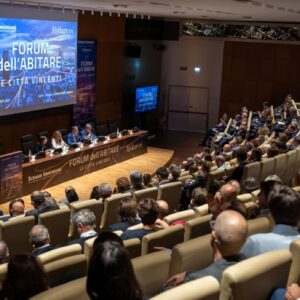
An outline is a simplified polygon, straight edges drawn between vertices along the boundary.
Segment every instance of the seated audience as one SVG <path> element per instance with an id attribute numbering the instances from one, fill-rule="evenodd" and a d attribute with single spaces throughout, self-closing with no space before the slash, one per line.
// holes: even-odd
<path id="1" fill-rule="evenodd" d="M 79 237 L 79 238 L 73 240 L 68 243 L 69 245 L 74 244 L 80 244 L 83 250 L 85 241 L 96 236 L 97 236 L 97 232 L 95 231 L 96 225 L 96 217 L 94 213 L 88 209 L 82 209 L 74 215 L 72 222 L 78 233 Z"/>
<path id="2" fill-rule="evenodd" d="M 45 204 L 53 208 L 53 210 L 55 209 L 59 209 L 59 207 L 56 201 L 48 191 L 43 191 L 43 193 L 45 200 Z"/>
<path id="3" fill-rule="evenodd" d="M 154 186 L 151 184 L 151 175 L 147 173 L 143 174 L 143 187 L 146 188 L 150 188 Z"/>
<path id="4" fill-rule="evenodd" d="M 8 262 L 9 260 L 9 249 L 7 245 L 4 241 L 0 241 L 0 264 L 3 264 Z"/>
<path id="5" fill-rule="evenodd" d="M 195 208 L 208 203 L 208 196 L 209 196 L 207 191 L 205 188 L 197 187 L 199 188 L 195 188 L 192 193 L 191 200 L 189 205 L 189 209 L 195 209 Z"/>
<path id="6" fill-rule="evenodd" d="M 248 177 L 244 180 L 243 185 L 243 191 L 246 193 L 251 193 L 258 189 L 259 189 L 259 185 L 257 179 L 254 177 Z"/>
<path id="7" fill-rule="evenodd" d="M 75 144 L 79 144 L 77 143 L 81 142 L 81 135 L 80 137 L 78 126 L 74 126 L 73 125 L 72 130 L 67 136 L 67 144 L 71 145 Z"/>
<path id="8" fill-rule="evenodd" d="M 32 254 L 32 255 L 37 256 L 41 254 L 45 253 L 54 249 L 54 248 L 50 243 L 50 237 L 48 229 L 43 225 L 35 225 L 31 230 L 29 234 L 29 239 L 33 247 Z"/>
<path id="9" fill-rule="evenodd" d="M 133 268 L 127 251 L 120 243 L 113 241 L 105 241 L 107 242 L 100 243 L 94 248 L 94 252 L 90 260 L 88 271 L 86 287 L 90 299 L 117 300 L 142 300 L 143 298 L 142 291 L 135 276 Z"/>
<path id="10" fill-rule="evenodd" d="M 145 187 L 143 187 L 142 173 L 139 171 L 132 171 L 130 174 L 131 189 L 131 193 L 133 193 L 135 191 L 141 190 Z"/>
<path id="11" fill-rule="evenodd" d="M 270 147 L 267 151 L 267 158 L 272 158 L 278 155 L 279 155 L 279 149 L 276 147 Z"/>
<path id="12" fill-rule="evenodd" d="M 127 177 L 121 177 L 116 180 L 116 187 L 114 191 L 114 193 L 126 193 L 130 192 L 131 187 L 130 182 Z"/>
<path id="13" fill-rule="evenodd" d="M 156 175 L 159 183 L 158 184 L 159 186 L 162 185 L 169 183 L 168 177 L 169 175 L 168 169 L 164 167 L 161 167 L 156 170 Z"/>
<path id="14" fill-rule="evenodd" d="M 270 233 L 255 234 L 249 237 L 242 250 L 242 253 L 249 257 L 255 256 L 270 251 L 280 249 L 289 249 L 290 244 L 293 240 L 300 239 L 300 235 L 297 226 L 300 220 L 300 195 L 287 186 L 275 185 L 270 193 L 268 197 L 268 205 L 276 225 L 275 226 Z"/>
<path id="15" fill-rule="evenodd" d="M 181 168 L 178 166 L 174 164 L 173 164 L 169 167 L 169 171 L 172 177 L 169 180 L 169 182 L 176 182 L 180 176 L 181 172 Z"/>
<path id="16" fill-rule="evenodd" d="M 133 238 L 138 238 L 142 240 L 143 237 L 148 234 L 155 232 L 155 223 L 157 219 L 159 211 L 159 209 L 158 205 L 155 200 L 148 198 L 141 200 L 138 205 L 138 215 L 143 225 L 143 228 L 139 229 L 131 230 L 126 230 L 121 236 L 121 240 L 125 240 Z"/>
<path id="17" fill-rule="evenodd" d="M 72 186 L 68 186 L 65 188 L 65 192 L 66 198 L 59 201 L 59 204 L 64 204 L 69 206 L 72 202 L 80 201 L 77 193 L 74 187 Z"/>
<path id="18" fill-rule="evenodd" d="M 31 195 L 31 203 L 34 208 L 35 209 L 26 212 L 25 215 L 26 216 L 34 216 L 35 218 L 36 224 L 38 221 L 38 216 L 43 213 L 55 210 L 60 207 L 57 206 L 57 208 L 53 206 L 46 203 L 46 200 L 43 192 L 38 191 L 34 191 Z"/>
<path id="19" fill-rule="evenodd" d="M 244 217 L 235 211 L 228 210 L 223 212 L 218 216 L 212 229 L 211 238 L 213 250 L 213 263 L 207 268 L 197 271 L 180 273 L 170 278 L 164 286 L 163 290 L 169 289 L 179 285 L 179 284 L 191 281 L 206 276 L 214 276 L 220 283 L 222 277 L 223 271 L 228 267 L 244 259 L 244 256 L 240 254 L 240 250 L 247 238 L 248 229 L 247 228 L 247 223 Z"/>
<path id="20" fill-rule="evenodd" d="M 94 199 L 99 200 L 101 198 L 100 195 L 99 190 L 99 186 L 94 186 L 91 193 L 90 198 L 90 199 Z"/>
<path id="21" fill-rule="evenodd" d="M 67 146 L 66 142 L 62 139 L 62 135 L 60 131 L 58 130 L 54 132 L 51 140 L 51 144 L 52 148 L 56 150 L 57 149 L 62 149 L 62 148 Z"/>
<path id="22" fill-rule="evenodd" d="M 240 147 L 236 152 L 236 158 L 238 162 L 238 165 L 234 170 L 230 176 L 226 178 L 227 181 L 231 180 L 235 179 L 233 180 L 241 181 L 244 172 L 244 168 L 247 163 L 247 151 L 244 147 Z"/>
<path id="23" fill-rule="evenodd" d="M 249 159 L 249 163 L 254 162 L 260 162 L 262 159 L 262 154 L 263 154 L 261 150 L 259 148 L 255 148 L 253 149 L 252 149 Z"/>
<path id="24" fill-rule="evenodd" d="M 130 198 L 123 198 L 119 203 L 118 210 L 118 214 L 120 221 L 117 223 L 110 225 L 109 228 L 110 231 L 116 231 L 120 230 L 123 231 L 127 230 L 127 228 L 138 224 L 142 222 L 137 218 L 137 203 L 134 199 Z"/>
<path id="25" fill-rule="evenodd" d="M 107 183 L 103 183 L 99 185 L 98 190 L 100 198 L 103 202 L 112 195 L 112 187 Z"/>
<path id="26" fill-rule="evenodd" d="M 218 155 L 215 159 L 216 165 L 218 168 L 218 170 L 225 170 L 230 168 L 230 163 L 225 161 L 225 159 L 222 155 Z"/>
<path id="27" fill-rule="evenodd" d="M 235 180 L 231 180 L 226 183 L 233 185 L 236 189 L 238 196 L 241 192 L 241 186 L 239 182 L 240 181 Z"/>
<path id="28" fill-rule="evenodd" d="M 85 129 L 82 130 L 80 136 L 82 141 L 85 142 L 90 142 L 96 139 L 96 135 L 92 132 L 92 128 L 91 124 L 86 124 Z"/>
<path id="29" fill-rule="evenodd" d="M 19 299 L 26 300 L 48 289 L 48 285 L 46 277 L 43 268 L 40 264 L 35 257 L 30 254 L 14 254 L 11 258 L 8 264 L 6 279 L 4 280 L 0 294 L 0 299 Z"/>
<path id="30" fill-rule="evenodd" d="M 9 206 L 9 216 L 4 216 L 0 218 L 1 221 L 5 222 L 9 220 L 14 217 L 19 216 L 24 214 L 25 209 L 25 205 L 23 199 L 18 199 L 10 201 Z"/>

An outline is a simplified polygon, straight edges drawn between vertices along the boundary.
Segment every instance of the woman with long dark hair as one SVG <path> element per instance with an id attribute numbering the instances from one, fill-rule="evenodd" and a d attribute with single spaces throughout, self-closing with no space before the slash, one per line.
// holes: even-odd
<path id="1" fill-rule="evenodd" d="M 91 299 L 96 300 L 112 300 L 143 300 L 142 292 L 135 276 L 131 262 L 126 249 L 119 243 L 112 241 L 106 241 L 108 242 L 101 243 L 95 247 L 93 255 L 90 259 L 87 282 L 87 292 Z"/>

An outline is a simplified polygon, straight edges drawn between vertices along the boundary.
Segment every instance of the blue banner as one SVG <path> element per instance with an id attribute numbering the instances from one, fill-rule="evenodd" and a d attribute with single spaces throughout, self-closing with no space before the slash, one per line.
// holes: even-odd
<path id="1" fill-rule="evenodd" d="M 96 41 L 92 40 L 83 41 L 85 40 L 78 40 L 77 67 L 77 100 L 74 106 L 73 110 L 73 114 L 74 124 L 83 125 L 89 122 L 95 121 L 96 117 L 95 113 L 96 91 L 96 62 L 97 46 Z"/>

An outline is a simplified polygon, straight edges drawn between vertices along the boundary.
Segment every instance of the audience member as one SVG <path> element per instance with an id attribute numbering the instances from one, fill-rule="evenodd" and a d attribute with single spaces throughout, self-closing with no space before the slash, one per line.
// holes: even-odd
<path id="1" fill-rule="evenodd" d="M 236 152 L 236 157 L 239 164 L 234 170 L 231 175 L 227 178 L 225 179 L 228 181 L 233 179 L 239 181 L 241 181 L 244 172 L 244 168 L 247 163 L 247 151 L 244 147 L 240 147 Z"/>
<path id="2" fill-rule="evenodd" d="M 225 269 L 244 259 L 244 256 L 240 254 L 240 250 L 246 240 L 248 231 L 247 227 L 247 223 L 244 217 L 235 211 L 228 210 L 223 212 L 218 216 L 212 229 L 211 238 L 213 250 L 213 258 L 214 262 L 208 267 L 204 269 L 190 273 L 186 272 L 181 273 L 174 276 L 169 279 L 163 288 L 163 290 L 172 288 L 182 283 L 188 282 L 206 276 L 213 276 L 221 283 L 222 274 Z"/>
<path id="3" fill-rule="evenodd" d="M 167 168 L 163 167 L 161 167 L 156 170 L 156 175 L 159 182 L 158 184 L 159 186 L 162 185 L 169 183 L 168 176 L 169 176 L 169 172 L 168 172 Z"/>
<path id="4" fill-rule="evenodd" d="M 203 188 L 197 187 L 199 188 L 195 188 L 192 193 L 191 200 L 189 205 L 189 209 L 193 209 L 200 206 L 208 203 L 208 195 L 209 197 L 207 190 L 204 188 Z"/>
<path id="5" fill-rule="evenodd" d="M 218 170 L 225 170 L 230 168 L 230 166 L 229 162 L 226 162 L 224 157 L 221 155 L 217 155 L 215 159 L 216 165 L 218 168 Z"/>
<path id="6" fill-rule="evenodd" d="M 65 188 L 65 192 L 66 198 L 60 201 L 59 200 L 59 204 L 71 205 L 70 204 L 70 203 L 78 201 L 79 199 L 78 195 L 74 187 L 72 186 L 68 186 Z"/>
<path id="7" fill-rule="evenodd" d="M 163 200 L 157 200 L 156 203 L 157 203 L 159 208 L 158 219 L 162 220 L 171 213 L 169 211 L 169 206 L 167 202 Z"/>
<path id="8" fill-rule="evenodd" d="M 4 241 L 0 241 L 0 264 L 3 264 L 8 262 L 9 260 L 9 249 L 7 245 Z"/>
<path id="9" fill-rule="evenodd" d="M 136 225 L 142 222 L 137 218 L 137 203 L 134 199 L 130 198 L 123 198 L 119 203 L 118 210 L 119 222 L 111 225 L 109 226 L 109 230 L 112 231 L 117 231 L 119 230 L 124 231 L 128 228 L 135 225 Z"/>
<path id="10" fill-rule="evenodd" d="M 90 198 L 91 199 L 99 200 L 101 197 L 99 191 L 99 186 L 94 186 L 91 193 Z"/>
<path id="11" fill-rule="evenodd" d="M 300 220 L 300 195 L 287 186 L 275 185 L 269 194 L 268 199 L 268 203 L 271 214 L 276 224 L 271 233 L 255 234 L 249 237 L 241 252 L 248 257 L 255 256 L 270 251 L 280 249 L 289 249 L 290 243 L 296 239 L 300 239 L 300 235 L 297 226 Z"/>
<path id="12" fill-rule="evenodd" d="M 107 183 L 103 183 L 99 185 L 98 190 L 100 196 L 100 200 L 101 198 L 103 202 L 112 195 L 112 187 Z"/>
<path id="13" fill-rule="evenodd" d="M 176 182 L 180 176 L 181 172 L 181 168 L 178 166 L 174 164 L 173 164 L 169 167 L 169 171 L 172 177 L 171 177 L 169 181 L 172 182 Z"/>
<path id="14" fill-rule="evenodd" d="M 59 209 L 59 207 L 56 201 L 48 191 L 43 191 L 43 193 L 45 200 L 45 204 L 50 207 L 54 210 Z"/>
<path id="15" fill-rule="evenodd" d="M 50 243 L 50 237 L 48 229 L 43 225 L 35 225 L 31 230 L 29 234 L 29 239 L 33 247 L 32 255 L 36 256 L 45 253 L 54 249 L 54 248 Z"/>
<path id="16" fill-rule="evenodd" d="M 90 299 L 117 300 L 142 300 L 143 298 L 142 292 L 134 273 L 130 258 L 126 249 L 117 242 L 111 241 L 100 243 L 94 248 L 94 252 L 90 260 L 86 285 L 88 296 L 89 294 Z"/>
<path id="17" fill-rule="evenodd" d="M 110 231 L 105 230 L 101 229 L 99 233 L 93 244 L 93 249 L 96 249 L 97 246 L 106 242 L 113 242 L 117 243 L 121 246 L 124 246 L 122 239 L 116 234 Z"/>
<path id="18" fill-rule="evenodd" d="M 143 174 L 143 184 L 144 188 L 150 188 L 154 186 L 151 184 L 151 175 L 147 173 L 145 174 Z"/>
<path id="19" fill-rule="evenodd" d="M 262 151 L 258 148 L 253 148 L 255 149 L 252 149 L 249 159 L 249 163 L 252 162 L 260 162 L 262 159 L 262 153 L 263 155 Z"/>
<path id="20" fill-rule="evenodd" d="M 134 191 L 142 190 L 143 189 L 143 185 L 142 174 L 140 171 L 133 171 L 130 174 L 131 190 L 132 194 Z"/>
<path id="21" fill-rule="evenodd" d="M 26 300 L 48 289 L 48 285 L 46 277 L 42 267 L 39 263 L 35 257 L 29 254 L 14 254 L 11 258 L 8 264 L 6 279 L 4 281 L 2 285 L 2 289 L 0 293 L 0 299 L 19 299 Z"/>
<path id="22" fill-rule="evenodd" d="M 121 239 L 125 240 L 133 238 L 138 238 L 142 240 L 142 238 L 146 235 L 150 233 L 155 232 L 155 223 L 158 217 L 159 209 L 158 205 L 155 200 L 148 198 L 141 200 L 138 205 L 138 215 L 142 221 L 143 227 L 144 228 L 132 230 L 127 230 L 121 235 Z"/>
<path id="23" fill-rule="evenodd" d="M 254 177 L 248 177 L 244 180 L 243 185 L 243 191 L 246 193 L 250 193 L 254 192 L 254 191 L 259 189 L 259 185 L 257 179 Z"/>
<path id="24" fill-rule="evenodd" d="M 73 218 L 73 225 L 76 229 L 78 233 L 79 237 L 78 239 L 75 239 L 69 242 L 69 245 L 74 244 L 80 244 L 82 248 L 83 249 L 85 241 L 96 236 L 97 236 L 97 232 L 95 231 L 96 225 L 96 218 L 95 214 L 91 211 L 87 209 L 83 209 L 76 213 Z"/>
<path id="25" fill-rule="evenodd" d="M 131 187 L 130 182 L 127 177 L 121 177 L 116 180 L 116 187 L 114 191 L 116 193 L 125 193 L 130 192 Z"/>
<path id="26" fill-rule="evenodd" d="M 18 199 L 10 201 L 9 206 L 9 216 L 4 216 L 0 218 L 1 221 L 5 222 L 14 217 L 19 216 L 24 214 L 25 208 L 24 200 L 22 199 Z"/>

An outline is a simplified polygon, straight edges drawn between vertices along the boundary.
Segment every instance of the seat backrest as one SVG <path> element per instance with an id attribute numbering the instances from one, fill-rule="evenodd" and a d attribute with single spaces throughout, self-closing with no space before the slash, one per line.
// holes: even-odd
<path id="1" fill-rule="evenodd" d="M 47 131 L 41 131 L 39 132 L 38 132 L 37 136 L 39 140 L 41 136 L 45 136 L 49 138 L 49 132 Z"/>
<path id="2" fill-rule="evenodd" d="M 274 174 L 275 164 L 275 159 L 273 158 L 267 158 L 269 159 L 262 160 L 261 165 L 261 171 L 260 178 L 259 182 L 264 181 L 267 176 Z"/>
<path id="3" fill-rule="evenodd" d="M 51 239 L 51 243 L 54 245 L 62 246 L 66 244 L 67 244 L 70 225 L 70 210 L 68 206 L 61 206 L 60 209 L 44 213 L 39 215 L 38 222 L 40 224 L 44 225 L 49 231 L 49 232 Z"/>
<path id="4" fill-rule="evenodd" d="M 288 185 L 289 184 L 290 184 L 292 178 L 297 174 L 298 170 L 296 166 L 296 162 L 298 153 L 297 150 L 291 150 L 293 151 L 289 151 L 286 155 L 287 155 L 287 159 L 285 171 L 282 178 L 283 178 L 284 183 Z"/>
<path id="5" fill-rule="evenodd" d="M 257 179 L 259 181 L 260 178 L 261 166 L 260 162 L 251 162 L 253 163 L 249 163 L 244 166 L 243 176 L 241 180 L 241 186 L 243 186 L 243 183 L 245 179 L 249 177 L 253 177 Z"/>
<path id="6" fill-rule="evenodd" d="M 69 278 L 74 278 L 74 277 L 78 278 L 83 277 L 87 275 L 87 261 L 86 256 L 82 254 L 72 256 L 68 257 L 48 263 L 44 265 L 44 270 L 47 276 L 50 283 L 50 286 L 54 286 L 60 283 L 64 282 Z"/>
<path id="7" fill-rule="evenodd" d="M 288 286 L 294 283 L 300 284 L 300 244 L 300 240 L 295 240 L 291 243 L 290 248 L 290 250 L 292 254 L 292 263 L 289 274 L 288 281 Z"/>
<path id="8" fill-rule="evenodd" d="M 144 294 L 150 297 L 159 293 L 160 289 L 169 277 L 170 264 L 171 260 L 171 254 L 167 251 L 159 251 L 150 254 L 132 259 L 132 263 L 135 274 L 138 281 Z"/>
<path id="9" fill-rule="evenodd" d="M 173 248 L 172 253 L 171 267 L 170 272 L 170 276 L 186 271 L 190 272 L 203 269 L 209 266 L 213 261 L 213 251 L 211 245 L 211 236 L 212 235 L 208 234 L 188 241 L 177 245 Z"/>
<path id="10" fill-rule="evenodd" d="M 93 237 L 95 238 L 91 238 L 85 241 L 84 246 L 84 253 L 87 258 L 88 262 L 89 261 L 93 254 L 93 249 L 94 241 L 95 241 L 97 237 Z"/>
<path id="11" fill-rule="evenodd" d="M 185 183 L 186 180 L 190 180 L 193 179 L 193 176 L 189 174 L 183 176 L 181 176 L 177 179 L 183 183 Z"/>
<path id="12" fill-rule="evenodd" d="M 127 198 L 132 196 L 131 193 L 125 193 L 123 194 L 116 194 L 105 200 L 103 214 L 101 222 L 101 227 L 109 226 L 110 225 L 118 222 L 119 218 L 117 213 L 119 204 L 121 200 L 122 199 Z"/>
<path id="13" fill-rule="evenodd" d="M 281 179 L 283 175 L 286 167 L 287 157 L 287 155 L 285 154 L 281 154 L 279 155 L 278 155 L 274 158 L 275 160 L 274 174 L 278 175 Z"/>
<path id="14" fill-rule="evenodd" d="M 210 172 L 207 177 L 206 188 L 209 192 L 210 188 L 210 187 L 214 180 L 218 180 L 222 179 L 225 174 L 224 170 L 215 170 L 217 171 Z"/>
<path id="15" fill-rule="evenodd" d="M 171 289 L 156 296 L 150 299 L 153 300 L 183 300 L 181 299 L 188 300 L 218 300 L 220 291 L 220 285 L 218 281 L 214 277 L 210 276 L 206 276 L 186 283 Z"/>
<path id="16" fill-rule="evenodd" d="M 152 188 L 148 188 L 141 190 L 135 191 L 133 194 L 134 201 L 135 199 L 138 204 L 142 199 L 149 198 L 157 200 L 158 191 L 157 187 L 150 187 Z"/>
<path id="17" fill-rule="evenodd" d="M 169 204 L 169 208 L 170 212 L 178 211 L 180 199 L 181 194 L 182 184 L 179 180 L 178 182 L 174 182 L 165 184 L 159 186 L 157 199 L 161 200 L 165 200 Z"/>
<path id="18" fill-rule="evenodd" d="M 289 250 L 275 250 L 277 251 L 268 252 L 243 261 L 227 268 L 223 273 L 221 284 L 221 290 L 220 299 L 225 299 L 262 300 L 269 299 L 275 288 L 282 288 L 286 286 L 289 271 L 291 264 L 292 256 Z"/>
<path id="19" fill-rule="evenodd" d="M 32 154 L 33 153 L 35 152 L 35 148 L 33 140 L 32 134 L 26 134 L 21 137 L 21 147 L 24 154 L 26 155 L 30 154 L 29 153 L 30 150 Z"/>
<path id="20" fill-rule="evenodd" d="M 82 277 L 84 278 L 77 279 L 50 289 L 31 298 L 29 299 L 32 300 L 55 300 L 59 299 L 70 300 L 78 299 L 83 300 L 88 300 L 90 299 L 86 291 L 86 277 Z"/>
<path id="21" fill-rule="evenodd" d="M 71 220 L 77 212 L 83 209 L 88 209 L 92 211 L 95 214 L 96 218 L 96 230 L 98 230 L 100 226 L 103 210 L 103 202 L 102 204 L 100 200 L 91 199 L 93 200 L 77 201 L 70 204 L 71 214 Z M 71 221 L 70 231 L 70 235 L 71 239 L 74 239 L 77 235 L 76 228 L 75 228 L 73 223 Z"/>
<path id="22" fill-rule="evenodd" d="M 141 254 L 143 255 L 156 251 L 155 247 L 161 247 L 169 249 L 171 249 L 176 245 L 183 242 L 184 240 L 184 227 L 181 225 L 176 225 L 165 229 L 157 231 L 158 232 L 148 234 L 143 237 L 142 244 L 142 250 Z"/>
<path id="23" fill-rule="evenodd" d="M 37 258 L 40 262 L 43 265 L 68 257 L 80 254 L 82 253 L 82 249 L 80 245 L 78 244 L 72 244 L 74 245 L 70 245 L 63 247 L 58 248 L 39 255 Z"/>
<path id="24" fill-rule="evenodd" d="M 248 236 L 258 233 L 266 233 L 270 232 L 271 228 L 271 224 L 269 219 L 266 217 L 261 217 L 251 220 L 249 220 L 247 221 L 248 225 Z"/>
<path id="25" fill-rule="evenodd" d="M 204 216 L 195 218 L 190 220 L 186 222 L 185 227 L 185 235 L 184 240 L 187 241 L 203 235 L 207 234 L 211 232 L 210 222 L 212 218 L 211 214 Z"/>
<path id="26" fill-rule="evenodd" d="M 186 221 L 195 218 L 196 215 L 194 210 L 193 209 L 189 209 L 189 210 L 182 211 L 171 214 L 165 217 L 164 220 L 165 221 L 169 224 L 173 223 L 173 222 L 181 220 Z"/>
<path id="27" fill-rule="evenodd" d="M 253 200 L 253 196 L 249 193 L 245 193 L 240 195 L 239 196 L 238 194 L 237 199 L 245 203 L 249 202 Z"/>
<path id="28" fill-rule="evenodd" d="M 125 248 L 126 248 L 131 259 L 141 256 L 141 249 L 142 247 L 141 240 L 137 238 L 132 238 L 134 239 L 130 239 L 123 241 Z"/>
<path id="29" fill-rule="evenodd" d="M 29 241 L 29 233 L 32 228 L 35 224 L 35 218 L 32 216 L 28 217 L 12 218 L 6 222 L 0 222 L 0 239 L 6 242 L 8 246 L 11 255 L 17 253 L 32 252 L 32 246 Z"/>
<path id="30" fill-rule="evenodd" d="M 7 271 L 8 265 L 8 263 L 3 263 L 5 264 L 0 264 L 0 283 L 4 283 L 3 282 L 6 278 Z"/>

